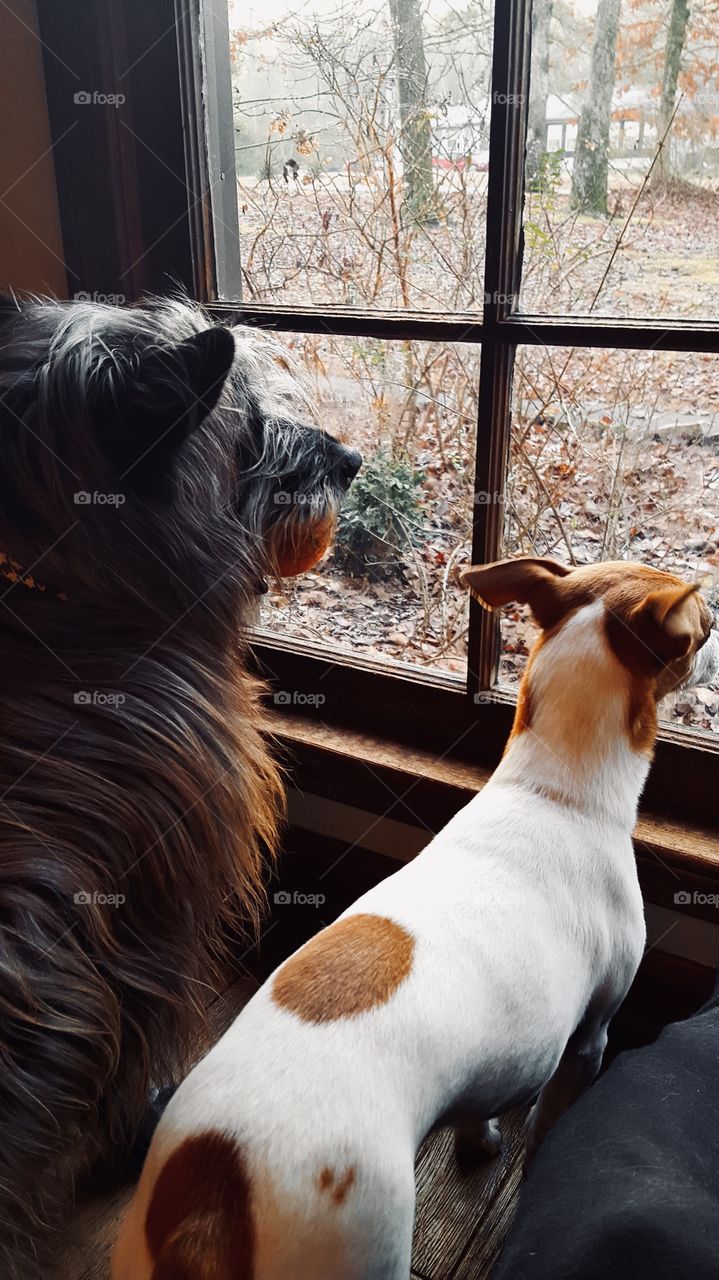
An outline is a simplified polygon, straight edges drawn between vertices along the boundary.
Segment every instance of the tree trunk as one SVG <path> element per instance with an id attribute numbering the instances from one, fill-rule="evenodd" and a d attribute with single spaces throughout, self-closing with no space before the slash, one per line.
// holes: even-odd
<path id="1" fill-rule="evenodd" d="M 547 131 L 546 116 L 549 76 L 549 47 L 550 25 L 554 0 L 532 0 L 531 53 L 526 152 L 526 181 L 528 186 L 535 184 L 541 173 L 543 159 L 546 154 Z"/>
<path id="2" fill-rule="evenodd" d="M 665 139 L 654 170 L 654 181 L 658 184 L 665 183 L 673 176 L 669 148 L 669 137 L 665 137 L 674 113 L 678 79 L 689 17 L 689 7 L 688 0 L 672 0 L 672 5 L 667 35 L 661 98 L 657 123 L 657 143 Z"/>
<path id="3" fill-rule="evenodd" d="M 614 86 L 616 50 L 621 0 L 599 0 L 593 37 L 590 76 L 586 101 L 581 114 L 576 143 L 572 182 L 572 202 L 575 208 L 594 214 L 607 214 L 608 157 L 612 94 Z"/>
<path id="4" fill-rule="evenodd" d="M 390 0 L 390 6 L 397 77 L 401 129 L 399 143 L 407 192 L 406 201 L 412 216 L 422 222 L 436 216 L 436 208 L 432 166 L 432 128 L 426 100 L 427 72 L 420 0 Z"/>

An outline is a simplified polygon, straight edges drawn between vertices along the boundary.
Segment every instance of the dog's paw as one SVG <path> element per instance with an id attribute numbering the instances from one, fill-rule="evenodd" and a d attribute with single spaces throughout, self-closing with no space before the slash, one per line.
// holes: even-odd
<path id="1" fill-rule="evenodd" d="M 476 1164 L 478 1160 L 496 1157 L 501 1152 L 502 1140 L 500 1127 L 496 1120 L 490 1120 L 480 1123 L 458 1127 L 455 1131 L 454 1138 L 455 1152 L 458 1163 L 462 1166 Z"/>

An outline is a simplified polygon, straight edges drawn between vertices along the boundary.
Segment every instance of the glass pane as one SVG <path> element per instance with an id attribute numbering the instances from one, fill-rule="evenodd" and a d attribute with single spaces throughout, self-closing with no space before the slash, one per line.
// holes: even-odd
<path id="1" fill-rule="evenodd" d="M 518 351 L 514 382 L 511 448 L 505 515 L 505 554 L 537 554 L 577 565 L 615 559 L 634 560 L 708 583 L 703 591 L 715 611 L 719 603 L 719 356 L 525 347 Z M 663 719 L 703 732 L 719 733 L 719 690 L 682 691 L 661 703 Z M 500 684 L 517 685 L 536 631 L 523 610 L 503 611 Z"/>
<path id="2" fill-rule="evenodd" d="M 482 308 L 492 32 L 491 4 L 451 5 L 445 0 L 381 0 L 372 6 L 341 0 L 310 0 L 298 7 L 289 0 L 229 0 L 234 126 L 244 301 L 452 311 Z"/>
<path id="3" fill-rule="evenodd" d="M 719 56 L 719 11 L 714 4 L 687 5 L 684 0 L 573 0 L 534 0 L 525 204 L 525 260 L 520 308 L 530 312 L 618 317 L 690 317 L 715 320 L 719 309 L 716 226 L 719 209 L 719 92 L 715 73 Z"/>
<path id="4" fill-rule="evenodd" d="M 334 551 L 317 569 L 283 582 L 281 590 L 264 597 L 261 624 L 289 635 L 348 649 L 359 655 L 378 656 L 455 673 L 465 673 L 468 617 L 467 596 L 456 584 L 456 565 L 469 559 L 480 352 L 476 346 L 305 336 L 286 337 L 301 358 L 325 427 L 361 451 L 365 462 L 344 505 Z"/>

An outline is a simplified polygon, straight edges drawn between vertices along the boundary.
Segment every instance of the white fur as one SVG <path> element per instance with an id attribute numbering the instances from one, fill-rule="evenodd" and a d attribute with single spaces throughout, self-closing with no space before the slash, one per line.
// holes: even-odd
<path id="1" fill-rule="evenodd" d="M 537 653 L 532 670 L 533 728 L 515 736 L 490 782 L 411 863 L 360 898 L 344 915 L 367 911 L 389 917 L 410 931 L 416 943 L 412 972 L 385 1005 L 352 1018 L 311 1026 L 273 1004 L 269 981 L 251 1000 L 234 1024 L 178 1091 L 161 1124 L 114 1259 L 113 1280 L 150 1280 L 143 1225 L 154 1182 L 165 1155 L 189 1135 L 216 1128 L 236 1137 L 254 1184 L 253 1210 L 257 1236 L 254 1280 L 408 1280 L 414 1209 L 413 1162 L 418 1145 L 431 1127 L 460 1114 L 490 1151 L 495 1143 L 486 1121 L 543 1089 L 529 1126 L 530 1149 L 600 1065 L 609 1020 L 627 992 L 642 954 L 646 932 L 630 834 L 649 761 L 631 748 L 625 728 L 629 674 L 607 648 L 601 601 L 579 610 Z M 327 1205 L 316 1186 L 317 1170 L 356 1168 L 356 1182 L 341 1207 Z"/>

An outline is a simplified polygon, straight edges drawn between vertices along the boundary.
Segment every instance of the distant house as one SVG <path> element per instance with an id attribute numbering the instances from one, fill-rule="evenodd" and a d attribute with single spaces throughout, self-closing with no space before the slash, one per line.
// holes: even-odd
<path id="1" fill-rule="evenodd" d="M 476 163 L 480 156 L 485 156 L 488 146 L 489 116 L 489 101 L 485 113 L 466 104 L 448 105 L 434 117 L 432 122 L 433 142 L 433 163 L 439 168 L 462 168 L 471 159 Z"/>
<path id="2" fill-rule="evenodd" d="M 652 155 L 656 144 L 656 128 L 655 123 L 657 104 L 656 98 L 643 89 L 632 88 L 628 90 L 618 91 L 613 95 L 610 131 L 610 155 L 617 157 L 636 157 Z M 583 99 L 583 94 L 573 93 L 562 96 L 552 94 L 548 95 L 546 113 L 547 135 L 546 149 L 550 152 L 560 150 L 570 157 L 574 154 L 579 120 Z"/>

